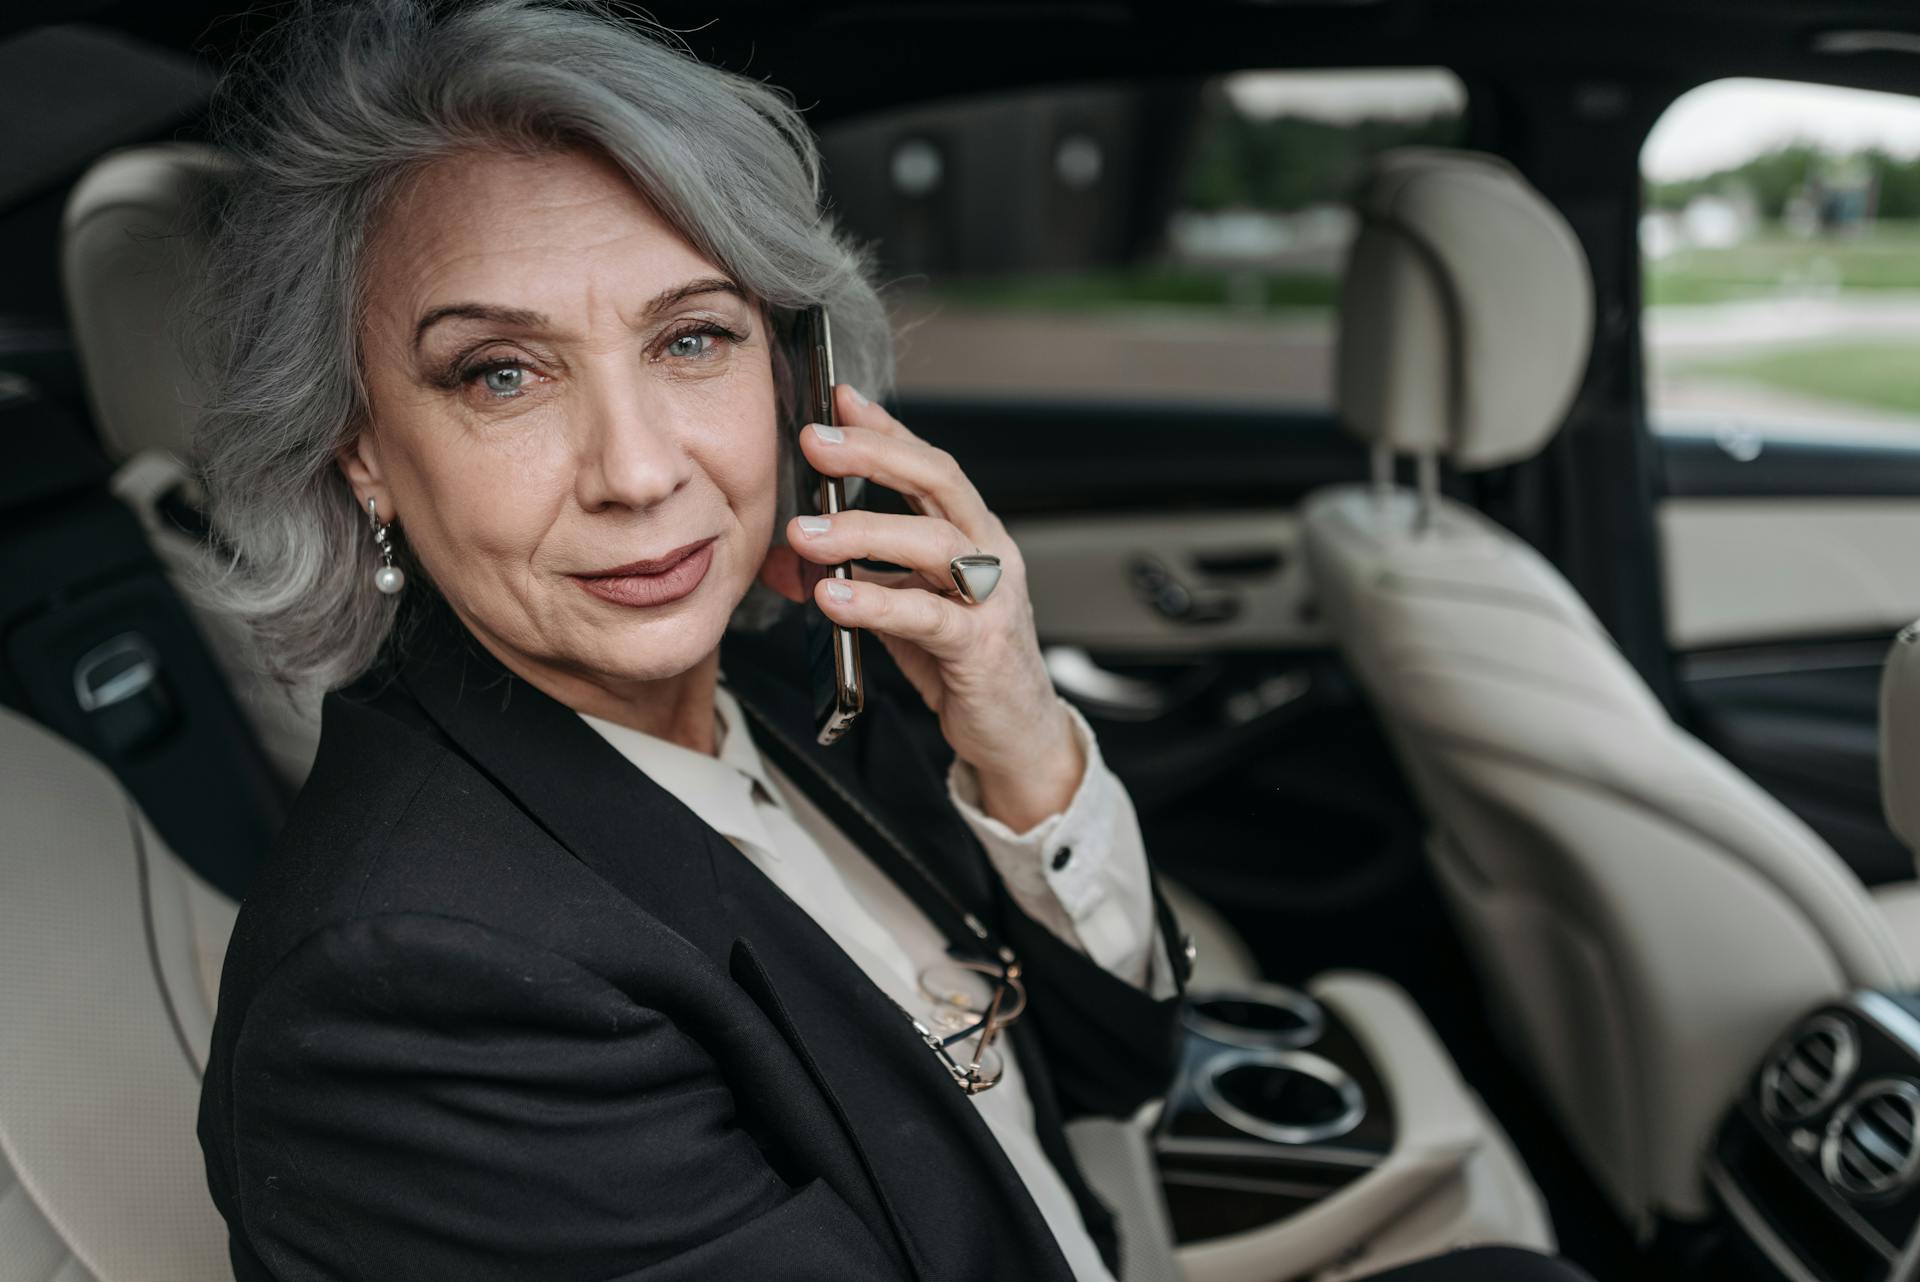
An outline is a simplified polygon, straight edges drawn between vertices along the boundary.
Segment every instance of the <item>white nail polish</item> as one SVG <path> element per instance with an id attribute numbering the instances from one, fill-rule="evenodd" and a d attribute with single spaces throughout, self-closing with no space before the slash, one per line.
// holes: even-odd
<path id="1" fill-rule="evenodd" d="M 829 443 L 841 443 L 844 439 L 844 433 L 839 427 L 817 423 L 812 425 L 812 430 L 820 440 Z"/>
<path id="2" fill-rule="evenodd" d="M 798 525 L 803 534 L 813 536 L 824 534 L 830 531 L 832 523 L 829 517 L 814 515 L 803 515 L 798 518 Z"/>
<path id="3" fill-rule="evenodd" d="M 853 589 L 850 584 L 838 579 L 829 579 L 826 583 L 826 591 L 829 598 L 837 602 L 845 603 L 851 601 L 853 594 Z"/>

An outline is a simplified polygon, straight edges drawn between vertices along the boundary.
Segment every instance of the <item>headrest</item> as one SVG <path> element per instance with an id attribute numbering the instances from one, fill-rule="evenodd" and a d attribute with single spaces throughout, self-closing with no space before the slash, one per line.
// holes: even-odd
<path id="1" fill-rule="evenodd" d="M 217 179 L 224 165 L 219 153 L 210 147 L 176 143 L 133 148 L 108 154 L 89 170 L 70 195 L 63 222 L 62 269 L 67 305 L 95 419 L 104 443 L 118 458 L 157 448 L 188 458 L 200 401 L 176 342 L 183 291 L 200 270 L 204 245 L 190 222 L 194 193 L 204 184 Z"/>
<path id="2" fill-rule="evenodd" d="M 1880 782 L 1883 809 L 1889 826 L 1905 845 L 1920 851 L 1920 622 L 1905 627 L 1893 641 L 1883 670 L 1880 691 Z"/>
<path id="3" fill-rule="evenodd" d="M 1375 159 L 1354 198 L 1361 228 L 1349 252 L 1340 300 L 1337 375 L 1340 414 L 1348 429 L 1366 441 L 1402 452 L 1435 452 L 1465 471 L 1524 460 L 1541 449 L 1562 422 L 1587 366 L 1593 328 L 1593 287 L 1585 254 L 1562 215 L 1505 161 L 1482 153 L 1407 147 L 1386 152 Z"/>

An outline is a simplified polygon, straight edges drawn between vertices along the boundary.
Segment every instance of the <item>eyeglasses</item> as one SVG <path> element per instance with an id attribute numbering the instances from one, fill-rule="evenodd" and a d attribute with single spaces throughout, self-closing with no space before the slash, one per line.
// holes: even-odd
<path id="1" fill-rule="evenodd" d="M 935 1027 L 931 1028 L 908 1012 L 913 1026 L 959 1087 L 971 1096 L 997 1085 L 1004 1075 L 1005 1058 L 993 1045 L 994 1038 L 1022 1014 L 1027 1002 L 1018 962 L 992 963 L 958 959 L 926 967 L 919 973 L 918 988 L 933 1005 L 930 1018 Z M 962 1044 L 976 1038 L 970 1056 Z M 963 1046 L 957 1056 L 955 1046 Z"/>

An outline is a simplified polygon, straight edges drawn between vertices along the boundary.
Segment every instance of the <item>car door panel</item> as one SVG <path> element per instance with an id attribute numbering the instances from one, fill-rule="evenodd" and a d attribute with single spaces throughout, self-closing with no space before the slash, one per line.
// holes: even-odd
<path id="1" fill-rule="evenodd" d="M 1301 977 L 1331 960 L 1367 965 L 1384 937 L 1354 924 L 1400 922 L 1411 932 L 1431 931 L 1437 920 L 1419 849 L 1420 820 L 1379 728 L 1321 629 L 1298 543 L 1297 502 L 1313 489 L 1366 476 L 1365 451 L 1339 431 L 1330 412 L 1176 404 L 1009 401 L 902 396 L 894 408 L 910 429 L 953 453 L 1016 538 L 1028 565 L 1036 622 L 1056 686 L 1089 717 L 1105 757 L 1129 789 L 1157 864 L 1232 917 L 1271 975 Z M 900 501 L 881 490 L 868 499 L 882 509 Z"/>
<path id="2" fill-rule="evenodd" d="M 1920 495 L 1908 497 L 1683 498 L 1661 503 L 1657 518 L 1665 554 L 1665 607 L 1670 643 L 1681 652 L 1721 645 L 1890 633 L 1920 613 Z"/>
<path id="3" fill-rule="evenodd" d="M 1888 829 L 1880 812 L 1878 683 L 1887 645 L 1920 611 L 1920 440 L 1796 440 L 1741 434 L 1661 436 L 1665 493 L 1656 510 L 1662 545 L 1666 629 L 1676 662 L 1682 716 L 1694 731 L 1812 826 L 1869 885 L 1913 878 L 1913 857 Z"/>
<path id="4" fill-rule="evenodd" d="M 1289 508 L 1211 513 L 1088 514 L 1053 518 L 1031 517 L 1008 523 L 1027 565 L 1038 631 L 1047 641 L 1117 652 L 1160 654 L 1240 649 L 1299 649 L 1329 644 L 1312 601 L 1297 519 Z"/>

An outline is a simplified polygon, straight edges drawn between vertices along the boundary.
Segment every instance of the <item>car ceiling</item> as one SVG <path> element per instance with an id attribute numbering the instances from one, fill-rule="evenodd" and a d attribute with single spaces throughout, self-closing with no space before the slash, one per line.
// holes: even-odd
<path id="1" fill-rule="evenodd" d="M 1908 0 L 1251 0 L 1183 0 L 1177 7 L 1137 0 L 731 0 L 723 4 L 660 0 L 644 10 L 679 33 L 701 57 L 783 84 L 820 120 L 900 102 L 1023 84 L 1123 77 L 1179 77 L 1247 67 L 1445 64 L 1467 75 L 1536 79 L 1584 75 L 1649 80 L 1682 86 L 1727 75 L 1776 76 L 1907 91 L 1920 87 L 1920 52 L 1822 52 L 1822 39 L 1836 32 L 1892 33 L 1920 51 L 1920 15 Z M 219 61 L 288 6 L 194 0 L 63 0 L 57 4 L 9 6 L 0 18 L 0 34 L 49 21 L 87 21 Z"/>

